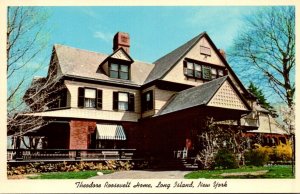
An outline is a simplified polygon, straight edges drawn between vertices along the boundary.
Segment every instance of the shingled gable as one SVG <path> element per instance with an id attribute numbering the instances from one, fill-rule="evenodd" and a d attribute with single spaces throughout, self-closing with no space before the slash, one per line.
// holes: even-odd
<path id="1" fill-rule="evenodd" d="M 97 81 L 108 82 L 133 86 L 140 87 L 144 82 L 146 78 L 155 65 L 138 61 L 133 61 L 129 55 L 128 57 L 132 61 L 131 68 L 131 74 L 132 76 L 130 81 L 126 80 L 120 80 L 112 79 L 102 72 L 98 72 L 99 65 L 103 63 L 107 58 L 123 50 L 123 48 L 118 49 L 110 55 L 84 50 L 63 45 L 56 44 L 54 47 L 54 51 L 53 55 L 57 55 L 58 64 L 61 70 L 62 75 L 68 77 L 72 77 L 84 79 Z"/>
<path id="2" fill-rule="evenodd" d="M 147 78 L 144 84 L 147 84 L 153 81 L 161 79 L 179 62 L 195 45 L 199 42 L 201 38 L 205 37 L 206 39 L 213 48 L 220 59 L 233 77 L 237 82 L 237 83 L 243 91 L 245 94 L 249 94 L 247 90 L 233 71 L 232 69 L 219 51 L 206 32 L 203 32 L 181 46 L 154 62 L 155 66 Z"/>
<path id="3" fill-rule="evenodd" d="M 208 105 L 215 95 L 226 81 L 227 81 L 241 100 L 246 108 L 247 111 L 252 109 L 251 108 L 246 101 L 240 94 L 235 86 L 230 79 L 229 76 L 225 76 L 219 78 L 195 87 L 188 89 L 182 91 L 173 96 L 170 100 L 165 106 L 156 116 L 164 115 L 170 113 L 175 112 L 186 109 L 195 107 L 200 106 Z"/>

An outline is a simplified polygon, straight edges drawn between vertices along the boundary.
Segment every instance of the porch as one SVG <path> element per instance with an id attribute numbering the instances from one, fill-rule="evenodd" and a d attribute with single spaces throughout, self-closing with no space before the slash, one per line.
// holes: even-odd
<path id="1" fill-rule="evenodd" d="M 141 155 L 137 153 L 136 149 L 7 149 L 7 162 L 30 162 L 53 161 L 95 161 L 116 160 L 126 160 L 141 159 Z"/>

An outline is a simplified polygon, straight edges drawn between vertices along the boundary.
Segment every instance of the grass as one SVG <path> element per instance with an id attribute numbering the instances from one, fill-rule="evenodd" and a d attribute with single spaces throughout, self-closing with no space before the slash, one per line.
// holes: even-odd
<path id="1" fill-rule="evenodd" d="M 111 170 L 104 170 L 100 171 L 91 170 L 87 171 L 69 172 L 60 172 L 42 173 L 37 175 L 39 176 L 32 176 L 27 178 L 32 179 L 86 179 L 95 176 L 97 176 L 97 172 L 101 172 L 104 174 L 108 174 L 114 172 Z"/>
<path id="2" fill-rule="evenodd" d="M 213 170 L 207 170 L 195 171 L 185 175 L 184 177 L 187 179 L 196 179 L 201 178 L 214 179 L 235 178 L 271 178 L 269 179 L 276 178 L 295 178 L 292 174 L 292 166 L 290 165 L 281 165 L 279 166 L 275 166 L 257 167 L 253 167 L 247 166 L 236 169 Z M 243 175 L 231 177 L 224 177 L 220 175 L 223 173 L 230 173 L 251 172 L 260 171 L 262 170 L 268 170 L 267 174 L 255 176 L 256 175 Z"/>

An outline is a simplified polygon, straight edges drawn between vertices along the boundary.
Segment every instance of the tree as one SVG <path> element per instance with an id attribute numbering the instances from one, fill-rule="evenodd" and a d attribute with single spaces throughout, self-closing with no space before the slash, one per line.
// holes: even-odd
<path id="1" fill-rule="evenodd" d="M 21 137 L 28 132 L 35 130 L 48 123 L 41 117 L 34 116 L 29 112 L 40 112 L 46 110 L 54 104 L 60 96 L 54 97 L 53 93 L 58 93 L 62 88 L 59 82 L 56 73 L 55 59 L 51 60 L 51 62 L 47 77 L 36 78 L 31 82 L 33 75 L 46 66 L 43 64 L 44 58 L 46 58 L 50 55 L 45 55 L 44 52 L 48 42 L 48 29 L 45 28 L 49 15 L 47 11 L 39 7 L 8 7 L 7 26 L 7 81 L 8 85 L 7 98 L 7 131 L 8 135 L 14 135 L 18 137 Z M 17 138 L 19 143 L 22 138 Z M 26 89 L 30 86 L 28 90 Z"/>
<path id="2" fill-rule="evenodd" d="M 208 117 L 208 118 L 196 120 L 198 128 L 195 141 L 195 148 L 197 151 L 197 161 L 200 166 L 198 167 L 205 169 L 209 169 L 214 168 L 215 160 L 216 157 L 220 151 L 225 150 L 232 153 L 236 159 L 237 163 L 244 163 L 243 159 L 245 150 L 246 150 L 247 144 L 246 138 L 242 134 L 242 128 L 239 126 L 233 126 L 236 121 L 229 121 L 231 120 L 223 121 L 215 121 L 213 117 Z"/>
<path id="3" fill-rule="evenodd" d="M 245 17 L 245 24 L 237 37 L 234 41 L 234 44 L 229 53 L 229 60 L 236 64 L 235 68 L 240 72 L 245 80 L 253 80 L 260 85 L 267 86 L 280 97 L 282 101 L 288 105 L 288 107 L 292 107 L 294 103 L 295 86 L 294 82 L 295 64 L 295 7 L 268 7 L 258 11 L 249 17 Z"/>
<path id="4" fill-rule="evenodd" d="M 258 99 L 259 104 L 263 107 L 269 110 L 273 109 L 273 108 L 270 104 L 265 97 L 265 96 L 262 90 L 257 87 L 254 83 L 250 81 L 249 87 L 248 88 L 251 93 L 255 95 Z"/>
<path id="5" fill-rule="evenodd" d="M 287 105 L 287 117 L 293 117 L 287 120 L 283 117 L 291 136 L 293 147 L 295 147 L 294 142 L 294 116 L 295 72 L 295 7 L 290 6 L 276 7 L 269 7 L 261 9 L 252 15 L 246 18 L 244 26 L 237 38 L 234 40 L 234 44 L 229 53 L 229 58 L 231 62 L 239 65 L 234 67 L 240 72 L 245 80 L 252 80 L 261 86 L 267 87 L 281 98 L 282 102 Z M 294 156 L 295 152 L 293 149 L 293 162 L 295 157 Z"/>

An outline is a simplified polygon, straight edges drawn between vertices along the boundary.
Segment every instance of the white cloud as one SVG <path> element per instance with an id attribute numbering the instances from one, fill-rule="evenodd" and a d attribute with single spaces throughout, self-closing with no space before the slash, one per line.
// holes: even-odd
<path id="1" fill-rule="evenodd" d="M 83 8 L 82 7 L 81 12 L 88 16 L 92 17 L 93 18 L 97 18 L 98 16 L 96 12 L 89 8 Z"/>
<path id="2" fill-rule="evenodd" d="M 93 37 L 97 39 L 99 39 L 106 42 L 111 42 L 113 37 L 113 34 L 112 33 L 108 33 L 99 31 L 95 31 L 97 32 L 94 32 Z"/>

